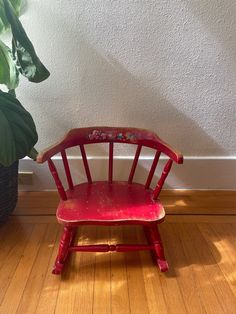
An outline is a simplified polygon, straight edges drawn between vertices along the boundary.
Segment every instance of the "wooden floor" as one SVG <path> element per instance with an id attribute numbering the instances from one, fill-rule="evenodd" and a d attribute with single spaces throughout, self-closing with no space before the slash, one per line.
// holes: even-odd
<path id="1" fill-rule="evenodd" d="M 8 223 L 0 228 L 0 314 L 15 313 L 84 313 L 96 313 L 100 314 L 111 313 L 161 313 L 236 313 L 236 215 L 230 215 L 226 216 L 222 215 L 170 215 L 160 227 L 160 231 L 162 236 L 170 269 L 169 273 L 160 273 L 153 263 L 149 252 L 117 253 L 73 253 L 63 275 L 57 276 L 50 274 L 57 251 L 61 228 L 56 222 L 54 216 L 37 215 L 31 216 L 22 216 L 18 211 L 18 216 L 13 216 Z M 121 242 L 145 242 L 141 227 L 82 227 L 78 233 L 78 240 L 84 244 L 92 242 L 101 243 L 108 238 L 110 243 Z"/>
<path id="2" fill-rule="evenodd" d="M 170 266 L 170 271 L 165 274 L 159 272 L 153 264 L 149 252 L 133 253 L 76 253 L 72 255 L 65 272 L 62 277 L 50 274 L 56 253 L 61 227 L 47 219 L 35 218 L 13 218 L 7 225 L 0 229 L 0 313 L 111 313 L 236 313 L 236 222 L 230 223 L 211 222 L 210 216 L 208 223 L 204 222 L 197 223 L 189 222 L 166 222 L 161 225 L 161 233 L 164 240 L 166 251 Z M 134 227 L 118 227 L 114 229 L 108 228 L 82 227 L 77 238 L 84 243 L 100 242 L 104 239 L 110 239 L 111 243 L 124 241 L 128 238 L 134 242 L 144 240 L 141 229 Z"/>

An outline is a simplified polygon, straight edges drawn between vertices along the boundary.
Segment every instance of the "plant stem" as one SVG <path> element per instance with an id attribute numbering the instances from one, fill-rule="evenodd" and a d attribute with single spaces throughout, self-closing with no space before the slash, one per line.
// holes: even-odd
<path id="1" fill-rule="evenodd" d="M 29 157 L 35 161 L 37 157 L 38 153 L 36 149 L 33 147 L 28 155 L 28 157 Z"/>
<path id="2" fill-rule="evenodd" d="M 15 89 L 12 89 L 8 91 L 8 93 L 16 98 L 16 96 Z"/>

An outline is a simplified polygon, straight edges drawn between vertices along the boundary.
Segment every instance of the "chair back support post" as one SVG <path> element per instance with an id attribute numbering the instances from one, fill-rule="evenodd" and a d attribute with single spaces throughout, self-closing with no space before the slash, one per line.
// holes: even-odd
<path id="1" fill-rule="evenodd" d="M 170 158 L 165 165 L 163 171 L 156 187 L 153 192 L 153 198 L 155 201 L 158 197 L 164 184 L 165 180 L 169 173 L 172 166 L 173 162 Z"/>
<path id="2" fill-rule="evenodd" d="M 60 196 L 62 200 L 67 200 L 67 196 L 63 186 L 60 179 L 56 168 L 52 160 L 50 158 L 48 161 L 48 165 L 51 173 L 53 177 L 58 190 Z"/>
<path id="3" fill-rule="evenodd" d="M 135 155 L 134 159 L 130 173 L 128 180 L 128 183 L 131 184 L 133 180 L 134 175 L 138 161 L 142 147 L 142 145 L 138 145 Z"/>
<path id="4" fill-rule="evenodd" d="M 160 151 L 156 151 L 156 153 L 151 167 L 147 180 L 145 184 L 145 189 L 149 189 L 151 182 L 157 166 L 161 152 Z"/>
<path id="5" fill-rule="evenodd" d="M 72 179 L 70 170 L 69 166 L 68 161 L 65 150 L 62 150 L 61 153 L 62 158 L 63 162 L 66 175 L 68 184 L 70 190 L 73 190 L 74 188 L 74 187 Z"/>
<path id="6" fill-rule="evenodd" d="M 88 182 L 88 183 L 92 183 L 92 180 L 90 171 L 87 159 L 86 153 L 84 147 L 84 145 L 80 145 L 80 149 L 83 161 L 86 174 Z"/>
<path id="7" fill-rule="evenodd" d="M 113 179 L 113 156 L 114 144 L 115 143 L 111 142 L 109 144 L 109 165 L 108 178 L 108 182 L 111 183 L 112 183 Z"/>

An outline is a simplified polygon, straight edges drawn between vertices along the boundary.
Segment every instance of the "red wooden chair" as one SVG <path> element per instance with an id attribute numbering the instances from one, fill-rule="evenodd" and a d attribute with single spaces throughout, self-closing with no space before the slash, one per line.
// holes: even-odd
<path id="1" fill-rule="evenodd" d="M 111 251 L 122 252 L 138 250 L 151 250 L 157 264 L 162 272 L 168 271 L 168 264 L 165 258 L 163 247 L 157 225 L 163 221 L 165 214 L 164 209 L 158 197 L 168 174 L 171 168 L 173 161 L 180 164 L 183 163 L 183 156 L 175 151 L 152 132 L 145 130 L 133 128 L 91 127 L 89 128 L 83 128 L 73 129 L 58 143 L 47 150 L 39 154 L 37 158 L 38 163 L 48 162 L 49 168 L 54 179 L 61 199 L 57 211 L 57 219 L 64 227 L 60 242 L 58 254 L 54 265 L 53 274 L 61 274 L 69 252 L 75 251 L 86 252 L 106 252 Z M 106 244 L 94 245 L 75 245 L 74 238 L 78 226 L 85 225 L 104 225 L 108 226 L 115 225 L 131 224 L 142 225 L 149 244 L 124 244 L 110 245 Z M 91 176 L 84 145 L 104 142 L 109 143 L 109 154 L 108 181 L 93 181 Z M 113 151 L 114 143 L 126 143 L 136 145 L 137 147 L 130 173 L 127 181 L 113 181 Z M 88 182 L 76 185 L 74 185 L 72 179 L 65 149 L 79 145 Z M 133 178 L 138 161 L 142 146 L 151 148 L 155 150 L 155 156 L 145 184 L 133 183 Z M 64 189 L 55 166 L 51 157 L 60 152 L 61 154 L 68 183 L 68 190 Z M 165 165 L 160 178 L 155 188 L 151 190 L 150 185 L 161 153 L 166 154 L 169 158 Z"/>

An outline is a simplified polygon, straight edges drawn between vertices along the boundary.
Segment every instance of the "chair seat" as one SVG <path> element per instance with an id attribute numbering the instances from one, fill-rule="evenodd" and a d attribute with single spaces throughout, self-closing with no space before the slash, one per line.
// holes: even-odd
<path id="1" fill-rule="evenodd" d="M 87 183 L 76 185 L 73 190 L 67 190 L 66 192 L 68 200 L 64 201 L 60 201 L 57 211 L 57 217 L 58 221 L 63 223 L 86 222 L 117 222 L 117 223 L 126 221 L 128 222 L 133 221 L 138 223 L 140 221 L 148 221 L 146 222 L 162 220 L 165 215 L 164 209 L 159 200 L 152 200 L 152 189 L 146 190 L 143 185 L 135 183 L 129 184 L 125 182 L 116 181 L 111 184 L 103 181 L 99 181 L 91 184 Z"/>

